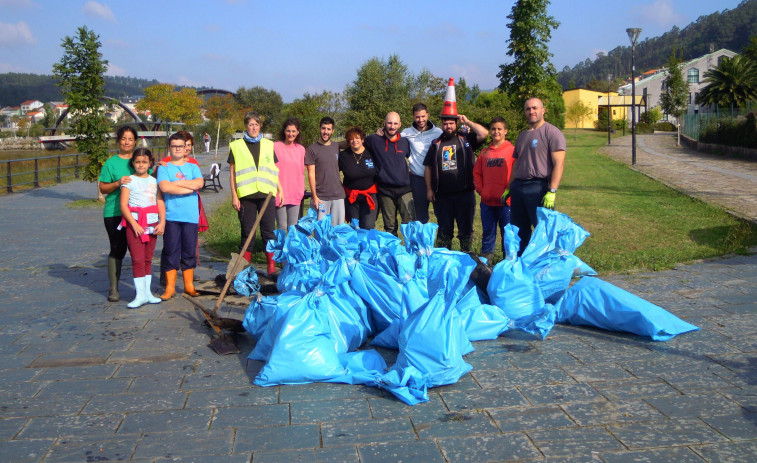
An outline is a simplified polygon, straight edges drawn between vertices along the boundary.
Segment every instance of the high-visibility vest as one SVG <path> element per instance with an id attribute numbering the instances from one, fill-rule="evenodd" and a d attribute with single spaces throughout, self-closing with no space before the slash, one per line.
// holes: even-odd
<path id="1" fill-rule="evenodd" d="M 237 197 L 243 197 L 255 193 L 276 193 L 278 184 L 278 169 L 274 162 L 274 150 L 272 141 L 262 138 L 260 142 L 260 153 L 257 167 L 256 167 L 251 153 L 244 139 L 235 140 L 230 145 L 234 158 Z"/>

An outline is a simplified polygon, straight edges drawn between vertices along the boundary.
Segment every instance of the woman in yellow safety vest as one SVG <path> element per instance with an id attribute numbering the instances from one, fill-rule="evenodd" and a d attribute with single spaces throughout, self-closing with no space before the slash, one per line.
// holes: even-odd
<path id="1" fill-rule="evenodd" d="M 247 249 L 241 249 L 247 239 L 269 193 L 278 193 L 278 204 L 269 204 L 262 213 L 259 226 L 263 242 L 274 239 L 275 217 L 275 205 L 284 204 L 284 197 L 278 178 L 278 170 L 272 141 L 263 137 L 260 133 L 262 121 L 261 116 L 253 111 L 245 114 L 244 122 L 246 130 L 242 139 L 234 140 L 229 146 L 230 183 L 232 196 L 232 205 L 238 213 L 241 229 L 240 251 L 249 262 L 251 260 L 254 238 Z M 272 275 L 276 270 L 273 253 L 265 252 L 267 263 L 267 272 Z"/>

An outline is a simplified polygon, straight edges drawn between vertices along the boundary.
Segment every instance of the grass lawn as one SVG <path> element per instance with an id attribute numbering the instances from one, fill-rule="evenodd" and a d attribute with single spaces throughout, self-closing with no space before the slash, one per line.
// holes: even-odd
<path id="1" fill-rule="evenodd" d="M 601 274 L 642 270 L 660 270 L 670 268 L 679 263 L 731 253 L 745 253 L 749 247 L 757 246 L 757 225 L 733 217 L 723 210 L 679 193 L 596 152 L 606 141 L 606 134 L 592 131 L 579 131 L 577 140 L 573 140 L 573 133 L 569 130 L 565 173 L 556 200 L 556 209 L 566 214 L 590 232 L 590 236 L 576 254 Z M 209 220 L 211 229 L 201 235 L 206 245 L 215 252 L 225 258 L 239 249 L 239 222 L 229 202 L 214 211 Z M 474 250 L 480 250 L 480 215 L 477 209 L 474 224 Z M 256 262 L 264 262 L 262 253 L 255 253 Z M 377 228 L 383 230 L 383 224 L 379 213 Z M 263 249 L 258 235 L 255 249 Z M 496 252 L 494 262 L 499 261 L 503 256 Z M 459 243 L 455 239 L 452 249 L 458 249 Z M 502 249 L 498 239 L 496 250 Z M 432 210 L 431 220 L 436 221 Z"/>

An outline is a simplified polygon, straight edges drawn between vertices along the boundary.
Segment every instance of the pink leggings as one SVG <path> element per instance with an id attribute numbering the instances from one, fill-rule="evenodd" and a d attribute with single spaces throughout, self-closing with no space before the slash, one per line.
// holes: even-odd
<path id="1" fill-rule="evenodd" d="M 157 240 L 157 235 L 149 235 L 149 241 L 145 243 L 141 241 L 141 238 L 135 236 L 133 228 L 129 225 L 126 230 L 127 242 L 132 261 L 132 269 L 134 278 L 140 278 L 151 274 L 151 264 Z M 150 224 L 153 226 L 157 224 Z"/>

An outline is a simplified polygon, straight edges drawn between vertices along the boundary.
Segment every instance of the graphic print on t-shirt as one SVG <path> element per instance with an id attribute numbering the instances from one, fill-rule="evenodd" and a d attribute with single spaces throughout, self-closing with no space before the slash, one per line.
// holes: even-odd
<path id="1" fill-rule="evenodd" d="M 456 153 L 456 145 L 450 145 L 442 147 L 442 171 L 446 171 L 457 170 Z"/>

